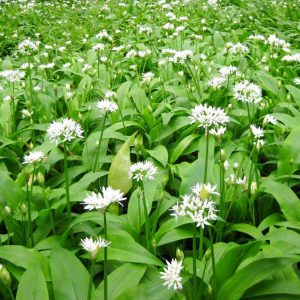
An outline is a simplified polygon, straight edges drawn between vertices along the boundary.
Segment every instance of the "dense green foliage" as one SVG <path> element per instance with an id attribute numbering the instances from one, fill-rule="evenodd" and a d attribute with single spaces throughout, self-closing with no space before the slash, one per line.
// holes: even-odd
<path id="1" fill-rule="evenodd" d="M 105 299 L 105 289 L 109 300 L 142 299 L 164 300 L 171 299 L 210 299 L 225 300 L 252 299 L 300 299 L 299 263 L 300 259 L 300 172 L 300 0 L 248 0 L 108 1 L 87 0 L 65 1 L 0 1 L 0 299 L 62 300 Z M 173 217 L 174 207 L 198 183 L 210 183 L 213 191 L 209 199 L 214 202 L 217 217 L 201 227 L 185 216 Z M 121 204 L 113 203 L 107 209 L 87 211 L 82 203 L 87 196 L 108 186 L 120 190 L 126 198 Z M 81 125 L 83 135 L 57 144 L 51 141 L 50 123 L 69 117 Z M 217 122 L 214 113 L 208 121 L 193 120 L 193 111 L 200 103 L 222 109 L 228 118 L 220 135 L 213 133 L 205 122 Z M 178 290 L 165 286 L 161 274 L 166 263 L 175 257 L 183 266 L 181 273 L 183 289 Z M 128 175 L 132 164 L 146 160 L 152 162 L 157 170 L 152 180 L 135 181 Z M 99 251 L 94 259 L 82 248 L 82 238 L 106 237 L 110 245 Z M 98 101 L 107 98 L 118 106 L 113 112 L 101 112 Z M 31 151 L 42 151 L 46 158 L 37 163 L 27 160 Z M 245 79 L 253 84 L 247 92 Z M 243 92 L 245 99 L 238 98 Z"/>

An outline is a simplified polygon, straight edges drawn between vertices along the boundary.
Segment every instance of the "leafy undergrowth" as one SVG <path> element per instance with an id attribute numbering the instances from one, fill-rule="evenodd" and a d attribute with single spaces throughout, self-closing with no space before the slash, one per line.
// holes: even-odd
<path id="1" fill-rule="evenodd" d="M 258 299 L 299 299 L 300 211 L 299 190 L 300 140 L 300 0 L 278 1 L 239 0 L 115 1 L 78 0 L 74 1 L 2 1 L 0 8 L 0 222 L 0 298 L 21 300 L 146 299 L 215 299 L 219 300 Z"/>

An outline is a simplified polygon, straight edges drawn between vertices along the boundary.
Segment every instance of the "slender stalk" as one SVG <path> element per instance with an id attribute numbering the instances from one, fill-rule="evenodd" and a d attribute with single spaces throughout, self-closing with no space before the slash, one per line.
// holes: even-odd
<path id="1" fill-rule="evenodd" d="M 196 244 L 196 234 L 197 228 L 196 230 L 196 225 L 194 222 L 193 235 L 193 241 L 192 245 L 193 249 L 193 299 L 196 300 L 197 300 L 197 263 L 196 259 L 197 255 Z"/>
<path id="2" fill-rule="evenodd" d="M 87 300 L 91 300 L 91 295 L 93 283 L 93 273 L 94 265 L 94 261 L 95 260 L 91 259 L 90 275 L 90 278 L 88 290 L 88 295 Z"/>
<path id="3" fill-rule="evenodd" d="M 99 80 L 100 77 L 100 53 L 98 49 L 97 54 L 97 76 Z"/>
<path id="4" fill-rule="evenodd" d="M 33 241 L 32 230 L 31 208 L 33 184 L 35 172 L 35 168 L 34 166 L 33 173 L 30 175 L 29 180 L 26 185 L 27 199 L 28 219 L 27 220 L 27 230 L 26 241 L 27 247 L 33 247 L 34 243 Z M 30 182 L 30 185 L 29 187 L 29 183 Z"/>
<path id="5" fill-rule="evenodd" d="M 213 238 L 212 231 L 210 226 L 208 226 L 210 240 L 211 254 L 212 263 L 213 275 L 212 283 L 213 289 L 213 295 L 216 295 L 216 271 L 215 262 L 214 249 Z"/>
<path id="6" fill-rule="evenodd" d="M 104 115 L 101 131 L 100 136 L 98 141 L 98 145 L 95 159 L 95 162 L 93 166 L 92 171 L 94 172 L 96 171 L 99 160 L 99 154 L 102 140 L 103 136 L 104 129 L 105 125 L 106 117 L 107 117 L 107 113 L 104 114 Z"/>
<path id="7" fill-rule="evenodd" d="M 199 255 L 200 261 L 203 257 L 204 247 L 204 230 L 200 225 L 200 238 L 199 242 L 200 240 L 199 249 Z"/>
<path id="8" fill-rule="evenodd" d="M 209 141 L 208 130 L 206 129 L 205 137 L 206 141 L 205 159 L 205 163 L 204 176 L 203 182 L 205 183 L 207 182 L 207 178 L 208 164 L 208 155 L 209 145 Z"/>
<path id="9" fill-rule="evenodd" d="M 107 278 L 108 268 L 107 265 L 107 247 L 104 247 L 104 300 L 107 300 L 108 298 Z M 104 237 L 107 242 L 107 226 L 106 211 L 104 211 Z"/>
<path id="10" fill-rule="evenodd" d="M 149 241 L 150 235 L 149 237 L 150 231 L 150 225 L 148 216 L 147 205 L 145 197 L 144 185 L 144 181 L 142 184 L 142 198 L 144 210 L 145 226 L 145 227 L 146 245 L 148 250 L 150 250 L 150 239 Z"/>
<path id="11" fill-rule="evenodd" d="M 8 290 L 11 300 L 15 300 L 14 294 L 13 293 L 11 287 L 8 287 Z"/>
<path id="12" fill-rule="evenodd" d="M 70 201 L 69 182 L 68 166 L 67 157 L 68 159 L 67 152 L 67 144 L 68 143 L 64 142 L 64 167 L 65 183 L 66 195 L 67 213 L 68 221 L 70 225 L 72 219 L 71 214 L 71 205 Z M 71 239 L 73 246 L 74 244 L 74 238 L 73 231 L 71 231 Z"/>

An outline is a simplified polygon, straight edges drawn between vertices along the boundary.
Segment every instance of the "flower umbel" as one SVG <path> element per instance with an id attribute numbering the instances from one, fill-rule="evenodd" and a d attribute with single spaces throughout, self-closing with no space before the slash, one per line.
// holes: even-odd
<path id="1" fill-rule="evenodd" d="M 170 289 L 172 286 L 174 290 L 178 290 L 182 289 L 182 285 L 181 280 L 182 282 L 182 277 L 180 277 L 180 273 L 183 268 L 182 261 L 177 261 L 176 259 L 172 259 L 171 262 L 167 261 L 167 264 L 164 269 L 163 272 L 160 272 L 161 276 L 161 279 L 165 280 L 163 285 L 167 285 Z"/>
<path id="2" fill-rule="evenodd" d="M 51 123 L 47 130 L 47 133 L 49 137 L 51 142 L 55 142 L 57 144 L 67 141 L 70 141 L 76 138 L 83 138 L 83 131 L 80 125 L 73 120 L 71 119 L 65 118 L 61 120 L 63 121 L 55 121 Z"/>
<path id="3" fill-rule="evenodd" d="M 192 110 L 191 116 L 188 117 L 191 119 L 191 124 L 195 123 L 198 124 L 198 127 L 202 127 L 206 129 L 213 129 L 211 128 L 217 129 L 222 126 L 224 126 L 229 122 L 229 118 L 223 109 L 210 106 L 205 103 L 204 105 L 200 104 L 196 105 Z"/>
<path id="4" fill-rule="evenodd" d="M 149 180 L 153 180 L 154 176 L 157 172 L 157 169 L 152 162 L 148 161 L 143 161 L 145 162 L 138 162 L 132 165 L 129 170 L 129 177 L 137 181 L 143 181 L 145 178 Z"/>
<path id="5" fill-rule="evenodd" d="M 111 243 L 104 239 L 100 237 L 99 237 L 95 240 L 94 240 L 90 237 L 91 238 L 86 237 L 86 238 L 81 240 L 80 244 L 83 248 L 85 250 L 90 253 L 92 261 L 96 259 L 101 248 L 109 247 L 107 246 Z"/>
<path id="6" fill-rule="evenodd" d="M 93 192 L 84 199 L 82 204 L 85 205 L 83 209 L 91 210 L 95 209 L 104 210 L 112 203 L 116 202 L 120 204 L 122 204 L 120 202 L 126 199 L 123 195 L 123 193 L 119 191 L 121 190 L 116 190 L 111 187 L 103 187 L 101 191 L 101 193 L 97 193 Z"/>
<path id="7" fill-rule="evenodd" d="M 33 151 L 28 154 L 24 156 L 23 160 L 23 164 L 37 164 L 37 163 L 42 161 L 45 160 L 46 156 L 42 151 Z"/>

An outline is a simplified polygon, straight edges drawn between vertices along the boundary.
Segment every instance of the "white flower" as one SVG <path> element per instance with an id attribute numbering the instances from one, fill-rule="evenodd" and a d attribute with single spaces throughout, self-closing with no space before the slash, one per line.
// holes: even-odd
<path id="1" fill-rule="evenodd" d="M 265 141 L 261 139 L 257 139 L 256 143 L 255 141 L 254 143 L 256 147 L 257 150 L 259 151 L 265 143 Z"/>
<path id="2" fill-rule="evenodd" d="M 151 82 L 151 81 L 154 77 L 154 73 L 152 72 L 146 72 L 148 73 L 143 73 L 142 76 L 142 82 L 143 84 L 147 84 Z"/>
<path id="3" fill-rule="evenodd" d="M 169 61 L 175 63 L 184 64 L 186 60 L 191 58 L 193 54 L 194 53 L 190 50 L 184 50 L 182 51 L 175 51 L 174 56 L 170 58 L 169 57 Z"/>
<path id="4" fill-rule="evenodd" d="M 89 210 L 98 209 L 103 211 L 104 210 L 112 203 L 118 202 L 117 203 L 121 204 L 120 202 L 126 199 L 127 198 L 123 197 L 123 193 L 118 190 L 113 189 L 112 187 L 108 186 L 109 187 L 104 187 L 101 189 L 101 193 L 97 193 L 93 192 L 84 199 L 82 204 L 86 206 L 83 208 Z"/>
<path id="5" fill-rule="evenodd" d="M 22 109 L 21 114 L 22 112 L 22 117 L 23 119 L 28 118 L 30 118 L 33 114 L 33 112 L 31 112 L 27 109 Z"/>
<path id="6" fill-rule="evenodd" d="M 4 78 L 7 81 L 11 83 L 19 82 L 21 80 L 25 77 L 25 72 L 17 70 L 5 70 L 0 72 L 0 77 Z"/>
<path id="7" fill-rule="evenodd" d="M 45 160 L 46 156 L 45 155 L 42 151 L 33 151 L 28 154 L 24 156 L 23 160 L 23 164 L 37 164 L 37 163 L 42 161 Z"/>
<path id="8" fill-rule="evenodd" d="M 67 68 L 71 67 L 71 63 L 69 62 L 65 63 L 65 65 L 64 63 L 63 68 Z"/>
<path id="9" fill-rule="evenodd" d="M 106 113 L 113 112 L 117 110 L 118 110 L 118 105 L 113 101 L 111 101 L 107 99 L 102 99 L 104 100 L 98 101 L 97 106 L 100 110 L 102 112 Z"/>
<path id="10" fill-rule="evenodd" d="M 84 250 L 90 253 L 91 257 L 93 260 L 97 258 L 99 251 L 102 248 L 109 247 L 107 246 L 111 243 L 104 239 L 100 237 L 99 237 L 95 240 L 94 241 L 91 237 L 89 238 L 86 237 L 85 239 L 81 239 L 80 245 L 82 246 Z"/>
<path id="11" fill-rule="evenodd" d="M 269 123 L 273 124 L 271 125 L 276 125 L 277 123 L 277 119 L 273 116 L 269 114 L 265 115 L 265 116 L 263 120 L 263 125 L 265 125 Z"/>
<path id="12" fill-rule="evenodd" d="M 139 33 L 141 34 L 145 32 L 147 34 L 151 34 L 152 32 L 152 28 L 149 26 L 139 26 Z"/>
<path id="13" fill-rule="evenodd" d="M 221 68 L 220 68 L 219 72 L 221 76 L 225 77 L 225 78 L 229 76 L 234 75 L 239 76 L 240 74 L 240 73 L 237 67 L 231 66 L 225 66 Z"/>
<path id="14" fill-rule="evenodd" d="M 53 121 L 50 125 L 47 130 L 47 133 L 49 137 L 51 142 L 55 142 L 57 144 L 68 141 L 70 141 L 76 138 L 83 138 L 82 133 L 83 135 L 83 131 L 80 125 L 73 120 L 71 119 L 65 118 L 61 120 L 63 121 Z"/>
<path id="15" fill-rule="evenodd" d="M 277 38 L 275 34 L 273 34 L 269 36 L 265 42 L 265 44 L 267 44 L 274 47 L 281 48 L 286 52 L 289 52 L 290 44 L 281 39 Z"/>
<path id="16" fill-rule="evenodd" d="M 145 162 L 138 162 L 132 165 L 129 170 L 129 178 L 131 178 L 137 181 L 142 181 L 145 179 L 149 180 L 153 180 L 154 176 L 157 172 L 157 169 L 152 162 L 148 161 L 143 161 Z"/>
<path id="17" fill-rule="evenodd" d="M 254 103 L 258 103 L 262 101 L 262 91 L 260 87 L 254 84 L 247 80 L 238 83 L 234 86 L 233 90 L 233 94 L 236 99 L 243 102 Z"/>
<path id="18" fill-rule="evenodd" d="M 252 134 L 253 134 L 254 138 L 257 139 L 262 138 L 264 135 L 263 129 L 259 127 L 257 127 L 254 125 L 250 125 L 250 129 Z"/>
<path id="19" fill-rule="evenodd" d="M 224 83 L 226 80 L 226 78 L 222 76 L 216 76 L 214 77 L 210 80 L 208 82 L 208 86 L 213 87 L 211 88 L 217 89 L 221 88 Z"/>
<path id="20" fill-rule="evenodd" d="M 285 55 L 282 59 L 282 61 L 292 62 L 296 62 L 300 63 L 300 53 L 295 53 L 297 54 L 289 55 Z"/>
<path id="21" fill-rule="evenodd" d="M 242 179 L 241 177 L 236 178 L 235 182 L 237 185 L 241 185 L 245 187 L 247 186 L 247 179 L 245 175 Z"/>
<path id="22" fill-rule="evenodd" d="M 191 116 L 188 117 L 191 119 L 191 124 L 195 123 L 198 124 L 198 127 L 202 127 L 206 129 L 211 128 L 218 128 L 225 125 L 229 122 L 229 118 L 225 112 L 220 108 L 215 108 L 211 106 L 209 106 L 205 103 L 204 105 L 200 104 L 196 105 L 192 110 Z"/>
<path id="23" fill-rule="evenodd" d="M 21 54 L 25 55 L 29 55 L 38 50 L 39 43 L 37 42 L 35 42 L 29 39 L 25 39 L 25 40 L 21 42 L 18 46 L 18 50 L 19 50 Z"/>
<path id="24" fill-rule="evenodd" d="M 163 285 L 167 285 L 170 289 L 172 286 L 174 290 L 178 290 L 182 289 L 182 277 L 180 277 L 180 273 L 183 268 L 182 261 L 177 261 L 176 259 L 172 259 L 170 263 L 167 260 L 167 265 L 164 269 L 163 272 L 160 272 L 161 276 L 161 279 L 165 281 Z"/>
<path id="25" fill-rule="evenodd" d="M 254 34 L 256 35 L 251 35 L 250 34 L 249 39 L 259 41 L 265 41 L 266 39 L 263 35 L 259 34 Z"/>
<path id="26" fill-rule="evenodd" d="M 100 50 L 104 50 L 104 44 L 100 43 L 99 43 L 95 45 L 91 48 L 96 51 Z"/>
<path id="27" fill-rule="evenodd" d="M 219 195 L 219 193 L 215 191 L 216 187 L 208 183 L 204 184 L 199 183 L 192 187 L 192 193 L 182 196 L 182 202 L 175 205 L 170 209 L 174 212 L 170 215 L 175 216 L 176 220 L 179 216 L 184 216 L 188 217 L 195 223 L 197 227 L 201 227 L 203 228 L 208 225 L 210 225 L 210 221 L 216 220 L 217 216 L 216 214 L 215 203 L 211 198 L 212 195 Z"/>
<path id="28" fill-rule="evenodd" d="M 230 42 L 226 44 L 226 48 L 227 47 L 229 52 L 232 54 L 236 55 L 242 53 L 240 54 L 245 54 L 249 52 L 250 51 L 248 47 L 247 46 L 242 44 L 239 42 L 235 44 L 234 44 Z"/>
<path id="29" fill-rule="evenodd" d="M 209 130 L 209 133 L 218 138 L 219 138 L 225 134 L 226 128 L 227 127 L 221 126 L 218 128 L 214 128 Z"/>
<path id="30" fill-rule="evenodd" d="M 214 8 L 217 8 L 218 6 L 218 0 L 208 0 L 207 3 L 208 5 Z"/>
<path id="31" fill-rule="evenodd" d="M 105 93 L 105 97 L 106 99 L 110 99 L 116 97 L 116 93 L 112 91 L 108 91 Z"/>
<path id="32" fill-rule="evenodd" d="M 293 80 L 294 84 L 299 85 L 300 85 L 300 78 L 294 78 Z"/>

